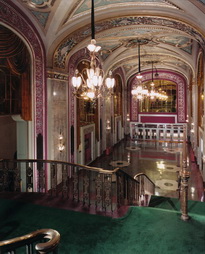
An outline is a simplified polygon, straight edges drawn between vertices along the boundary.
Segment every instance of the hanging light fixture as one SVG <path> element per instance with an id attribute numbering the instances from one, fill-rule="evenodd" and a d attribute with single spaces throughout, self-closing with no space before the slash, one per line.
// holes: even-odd
<path id="1" fill-rule="evenodd" d="M 153 67 L 153 60 L 152 63 L 152 81 L 150 85 L 152 87 L 154 87 L 155 86 L 154 81 Z"/>
<path id="2" fill-rule="evenodd" d="M 163 100 L 167 100 L 168 97 L 164 91 L 161 92 L 159 89 L 159 91 L 155 91 L 154 76 L 154 70 L 153 66 L 154 62 L 152 60 L 152 79 L 149 90 L 148 89 L 146 85 L 143 86 L 142 82 L 141 67 L 141 62 L 140 49 L 140 45 L 141 41 L 139 39 L 138 41 L 138 72 L 136 76 L 137 80 L 138 78 L 138 83 L 136 87 L 133 90 L 132 88 L 131 94 L 139 100 L 141 100 L 147 97 L 151 99 L 152 100 L 157 98 L 158 99 Z M 157 68 L 155 76 L 158 77 L 159 75 L 157 72 Z"/>
<path id="3" fill-rule="evenodd" d="M 154 89 L 155 84 L 154 83 L 154 79 L 153 64 L 153 60 L 152 62 L 152 80 L 150 85 L 151 87 L 149 95 L 151 100 L 156 99 L 154 98 L 158 95 L 157 94 Z"/>
<path id="4" fill-rule="evenodd" d="M 138 72 L 136 77 L 138 78 L 136 79 L 142 79 L 141 70 L 141 66 L 140 51 L 140 42 L 138 39 Z"/>
<path id="5" fill-rule="evenodd" d="M 65 146 L 63 142 L 63 136 L 61 131 L 60 129 L 59 140 L 58 149 L 61 153 L 63 150 L 64 152 Z"/>
<path id="6" fill-rule="evenodd" d="M 168 98 L 167 94 L 165 93 L 167 92 L 161 91 L 161 89 L 156 90 L 154 81 L 154 70 L 153 66 L 154 62 L 152 60 L 152 81 L 150 85 L 151 88 L 150 89 L 149 95 L 152 100 L 157 98 L 158 99 L 163 100 L 167 100 Z M 157 71 L 157 68 L 156 70 L 155 77 L 158 77 L 159 75 Z"/>
<path id="7" fill-rule="evenodd" d="M 104 73 L 102 69 L 101 70 L 99 60 L 97 56 L 97 55 L 101 48 L 100 46 L 96 45 L 95 35 L 95 31 L 94 8 L 94 0 L 91 0 L 91 41 L 87 48 L 89 50 L 90 54 L 90 66 L 91 67 L 84 69 L 81 74 L 77 69 L 75 72 L 75 76 L 72 77 L 72 83 L 74 90 L 74 94 L 77 98 L 81 98 L 89 100 L 95 100 L 101 96 L 105 93 L 106 93 L 106 97 L 107 96 L 112 94 L 112 90 L 115 84 L 115 80 L 112 76 L 112 71 L 109 71 L 109 73 L 108 77 L 104 80 Z"/>
<path id="8" fill-rule="evenodd" d="M 138 80 L 138 84 L 137 87 L 136 87 L 131 91 L 132 95 L 136 97 L 137 99 L 142 100 L 144 96 L 148 96 L 149 93 L 147 88 L 146 86 L 144 87 L 143 88 L 142 83 L 141 79 L 142 81 L 141 68 L 141 62 L 140 49 L 140 45 L 141 41 L 139 39 L 138 41 L 138 68 L 138 72 L 136 76 L 137 80 Z"/>

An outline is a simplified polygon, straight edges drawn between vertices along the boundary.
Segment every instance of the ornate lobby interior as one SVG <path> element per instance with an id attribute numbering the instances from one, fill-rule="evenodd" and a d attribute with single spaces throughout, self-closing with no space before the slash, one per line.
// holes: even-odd
<path id="1" fill-rule="evenodd" d="M 149 202 L 157 206 L 157 198 L 173 199 L 180 207 L 177 212 L 182 221 L 189 221 L 193 206 L 188 202 L 194 202 L 204 209 L 205 195 L 205 108 L 204 97 L 205 75 L 205 0 L 199 0 L 28 0 L 0 0 L 0 137 L 1 141 L 0 158 L 0 201 L 6 199 L 58 208 L 98 215 L 103 215 L 115 218 L 126 216 L 127 212 L 135 206 L 149 209 Z M 45 235 L 54 234 L 57 247 L 60 238 L 56 227 L 52 233 L 46 231 Z M 0 247 L 10 250 L 2 237 L 0 237 Z M 165 252 L 165 248 L 161 253 L 188 253 L 183 244 L 181 252 Z M 6 234 L 8 240 L 19 235 L 14 232 Z M 57 200 L 58 196 L 69 199 L 68 203 Z M 192 253 L 200 254 L 193 246 Z M 146 253 L 153 253 L 150 248 Z M 23 234 L 27 233 L 22 230 L 18 230 Z M 205 222 L 202 218 L 203 230 Z M 90 253 L 98 253 L 93 249 Z"/>

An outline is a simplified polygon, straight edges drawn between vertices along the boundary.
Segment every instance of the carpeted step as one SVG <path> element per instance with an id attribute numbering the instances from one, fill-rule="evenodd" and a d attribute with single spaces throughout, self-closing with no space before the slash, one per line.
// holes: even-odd
<path id="1" fill-rule="evenodd" d="M 109 217 L 96 215 L 39 205 L 23 202 L 17 200 L 3 199 L 0 198 L 0 241 L 23 235 L 41 228 L 54 228 L 61 234 L 61 241 L 59 247 L 59 254 L 115 254 L 137 254 L 141 253 L 146 254 L 200 254 L 204 253 L 204 242 L 205 216 L 193 215 L 192 219 L 186 222 L 181 220 L 179 212 L 148 207 L 130 207 L 128 212 L 124 217 L 116 219 Z M 24 252 L 16 252 L 24 254 Z"/>

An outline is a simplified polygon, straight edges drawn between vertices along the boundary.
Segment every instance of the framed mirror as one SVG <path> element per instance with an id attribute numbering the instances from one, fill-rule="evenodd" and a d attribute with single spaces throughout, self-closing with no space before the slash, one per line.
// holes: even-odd
<path id="1" fill-rule="evenodd" d="M 155 92 L 166 95 L 166 98 L 162 98 L 158 97 L 151 98 L 150 96 L 143 96 L 143 97 L 139 102 L 139 112 L 141 113 L 145 112 L 150 113 L 172 113 L 176 112 L 177 104 L 176 106 L 177 96 L 177 87 L 175 83 L 171 81 L 165 80 L 154 80 L 154 86 L 153 88 Z M 145 81 L 147 82 L 142 83 L 142 87 L 148 89 L 149 92 L 151 88 L 150 85 L 150 81 Z"/>

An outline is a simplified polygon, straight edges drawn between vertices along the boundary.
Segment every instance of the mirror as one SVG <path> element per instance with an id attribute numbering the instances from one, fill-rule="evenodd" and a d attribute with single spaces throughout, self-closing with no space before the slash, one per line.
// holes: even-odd
<path id="1" fill-rule="evenodd" d="M 139 100 L 139 112 L 141 113 L 145 112 L 154 113 L 172 113 L 176 112 L 176 102 L 177 90 L 176 85 L 174 82 L 166 80 L 154 80 L 154 91 L 157 92 L 163 93 L 168 96 L 167 97 L 166 99 L 155 98 L 151 99 L 150 96 L 146 96 L 141 100 Z M 145 88 L 145 87 L 149 90 L 151 89 L 150 85 L 151 81 L 147 81 L 142 83 L 143 88 Z"/>

